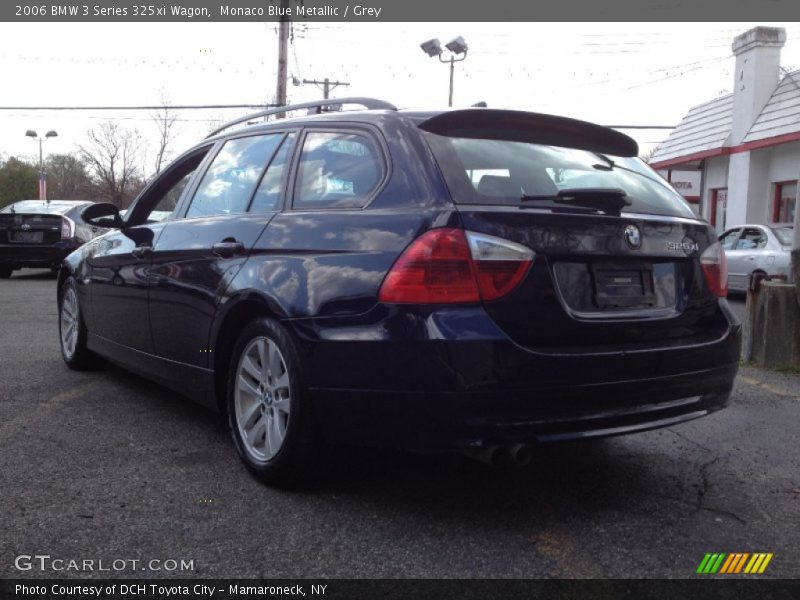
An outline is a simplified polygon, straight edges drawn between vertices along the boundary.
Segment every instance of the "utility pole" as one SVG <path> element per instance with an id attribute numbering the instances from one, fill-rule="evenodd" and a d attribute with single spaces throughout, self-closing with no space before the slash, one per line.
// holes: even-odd
<path id="1" fill-rule="evenodd" d="M 277 77 L 276 102 L 277 106 L 285 106 L 287 103 L 287 65 L 288 45 L 290 29 L 290 20 L 286 17 L 281 15 L 279 26 L 278 68 Z M 282 11 L 285 15 L 288 11 L 289 0 L 281 0 L 281 7 L 286 10 Z M 281 119 L 284 115 L 280 113 L 276 117 Z"/>
<path id="2" fill-rule="evenodd" d="M 790 255 L 791 259 L 790 281 L 794 282 L 798 292 L 798 298 L 800 298 L 800 231 L 797 230 L 800 226 L 800 198 L 800 185 L 798 185 L 795 200 L 795 207 L 793 219 L 793 241 L 792 250 Z"/>
<path id="3" fill-rule="evenodd" d="M 351 85 L 347 82 L 335 81 L 331 81 L 327 77 L 322 80 L 313 80 L 303 79 L 302 82 L 304 84 L 308 84 L 321 85 L 323 90 L 323 99 L 329 99 L 331 90 L 337 87 L 342 86 L 347 86 Z"/>

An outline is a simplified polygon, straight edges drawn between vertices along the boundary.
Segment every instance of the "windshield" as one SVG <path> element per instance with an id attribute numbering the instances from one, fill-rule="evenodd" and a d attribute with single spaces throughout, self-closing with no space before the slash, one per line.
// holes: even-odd
<path id="1" fill-rule="evenodd" d="M 630 212 L 696 218 L 689 206 L 664 180 L 637 158 L 607 156 L 584 150 L 519 142 L 483 139 L 445 137 L 425 132 L 425 136 L 443 172 L 455 202 L 465 204 L 526 205 L 526 198 L 553 197 L 552 202 L 536 202 L 535 206 L 564 206 L 555 202 L 555 198 L 560 190 L 600 188 L 624 190 L 631 205 L 625 209 Z"/>
<path id="2" fill-rule="evenodd" d="M 793 246 L 793 228 L 789 227 L 778 227 L 776 228 L 772 228 L 772 230 L 778 239 L 782 246 Z"/>
<path id="3" fill-rule="evenodd" d="M 25 213 L 48 214 L 64 214 L 79 205 L 76 203 L 52 202 L 48 204 L 44 201 L 20 201 L 4 207 L 0 209 L 0 213 Z"/>

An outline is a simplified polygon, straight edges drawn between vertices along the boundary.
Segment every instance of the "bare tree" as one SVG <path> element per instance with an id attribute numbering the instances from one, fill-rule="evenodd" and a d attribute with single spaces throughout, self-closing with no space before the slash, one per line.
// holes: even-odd
<path id="1" fill-rule="evenodd" d="M 654 145 L 649 150 L 640 153 L 639 157 L 644 163 L 649 163 L 656 150 L 658 149 L 658 145 Z"/>
<path id="2" fill-rule="evenodd" d="M 127 130 L 113 122 L 107 121 L 102 123 L 98 129 L 90 129 L 87 134 L 90 141 L 89 146 L 79 146 L 79 151 L 93 177 L 95 185 L 104 198 L 124 209 L 135 194 L 135 188 L 141 177 L 137 162 L 142 143 L 138 130 Z"/>
<path id="3" fill-rule="evenodd" d="M 156 174 L 160 172 L 165 163 L 169 160 L 171 153 L 169 149 L 170 144 L 173 138 L 173 128 L 177 119 L 177 114 L 171 106 L 168 96 L 162 91 L 161 99 L 162 105 L 152 117 L 158 129 L 158 148 L 156 155 L 154 167 Z"/>
<path id="4" fill-rule="evenodd" d="M 61 199 L 91 199 L 96 192 L 93 188 L 92 182 L 84 161 L 79 157 L 69 154 L 51 154 L 46 161 L 45 170 L 47 174 L 48 193 L 49 197 Z"/>

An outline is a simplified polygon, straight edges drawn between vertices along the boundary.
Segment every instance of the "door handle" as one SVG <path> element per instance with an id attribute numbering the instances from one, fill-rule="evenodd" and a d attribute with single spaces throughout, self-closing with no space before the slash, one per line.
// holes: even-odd
<path id="1" fill-rule="evenodd" d="M 142 245 L 134 248 L 131 252 L 132 256 L 139 259 L 143 258 L 148 255 L 152 253 L 154 247 L 147 245 Z"/>
<path id="2" fill-rule="evenodd" d="M 244 253 L 245 249 L 243 243 L 234 239 L 227 239 L 212 246 L 212 251 L 214 254 L 223 258 L 229 258 L 235 255 Z"/>

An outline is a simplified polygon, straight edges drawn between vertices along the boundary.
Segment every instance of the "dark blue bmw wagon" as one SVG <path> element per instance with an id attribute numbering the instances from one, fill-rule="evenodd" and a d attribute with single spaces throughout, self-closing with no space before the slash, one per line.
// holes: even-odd
<path id="1" fill-rule="evenodd" d="M 138 196 L 123 219 L 112 204 L 93 204 L 82 213 L 88 224 L 112 229 L 69 255 L 59 273 L 58 296 L 61 350 L 68 367 L 82 370 L 105 358 L 225 413 L 240 457 L 252 473 L 277 486 L 309 478 L 327 441 L 389 446 L 415 450 L 458 450 L 488 459 L 503 455 L 520 463 L 534 443 L 628 433 L 672 425 L 712 413 L 727 404 L 738 365 L 741 327 L 726 303 L 726 262 L 713 228 L 697 218 L 673 188 L 637 158 L 637 143 L 617 131 L 576 120 L 542 114 L 482 108 L 437 112 L 401 111 L 381 100 L 353 98 L 272 109 L 232 122 L 175 160 Z M 303 109 L 308 115 L 248 123 Z"/>

